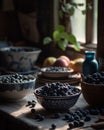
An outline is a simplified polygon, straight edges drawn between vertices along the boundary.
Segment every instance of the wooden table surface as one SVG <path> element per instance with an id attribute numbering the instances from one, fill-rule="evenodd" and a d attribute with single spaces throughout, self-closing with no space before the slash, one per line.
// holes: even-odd
<path id="1" fill-rule="evenodd" d="M 40 113 L 44 115 L 45 115 L 45 119 L 42 121 L 37 121 L 35 118 L 33 113 L 31 113 L 31 108 L 28 106 L 26 106 L 27 102 L 30 101 L 35 100 L 35 97 L 33 93 L 31 94 L 26 96 L 23 100 L 16 102 L 9 103 L 3 102 L 0 103 L 0 121 L 4 120 L 6 123 L 2 124 L 1 123 L 3 122 L 0 122 L 0 126 L 1 126 L 0 130 L 4 130 L 6 129 L 8 130 L 9 128 L 13 129 L 27 130 L 49 130 L 49 129 L 51 126 L 51 124 L 55 123 L 57 127 L 55 130 L 67 130 L 68 128 L 68 123 L 64 120 L 61 119 L 63 118 L 56 119 L 50 118 L 54 112 L 49 112 L 44 109 L 37 103 L 35 107 L 36 113 Z M 80 108 L 84 108 L 84 107 L 88 106 L 88 105 L 84 99 L 82 95 L 81 94 L 77 102 L 71 109 L 72 110 L 73 110 L 80 107 Z M 87 125 L 88 125 L 97 120 L 99 118 L 95 116 L 93 116 L 91 121 L 86 124 Z M 92 128 L 87 128 L 85 129 L 79 129 L 82 130 L 92 130 Z M 8 122 L 9 126 L 8 124 L 7 128 L 5 124 Z"/>

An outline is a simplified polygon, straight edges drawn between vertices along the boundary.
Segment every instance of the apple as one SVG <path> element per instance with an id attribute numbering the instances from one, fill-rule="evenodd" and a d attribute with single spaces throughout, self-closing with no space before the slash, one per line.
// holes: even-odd
<path id="1" fill-rule="evenodd" d="M 69 59 L 70 58 L 64 55 L 61 55 L 59 58 L 65 59 L 68 63 L 68 64 L 72 61 Z"/>
<path id="2" fill-rule="evenodd" d="M 65 59 L 61 58 L 57 58 L 53 65 L 54 66 L 67 67 L 68 67 L 69 64 L 68 63 Z"/>
<path id="3" fill-rule="evenodd" d="M 44 60 L 43 65 L 44 67 L 48 67 L 53 65 L 56 60 L 56 57 L 48 57 Z"/>

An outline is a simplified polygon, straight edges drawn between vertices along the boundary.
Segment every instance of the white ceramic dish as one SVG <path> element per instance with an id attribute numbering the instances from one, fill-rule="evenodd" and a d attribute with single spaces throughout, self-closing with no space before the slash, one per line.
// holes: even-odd
<path id="1" fill-rule="evenodd" d="M 56 68 L 60 69 L 56 71 L 54 71 L 54 67 L 48 67 L 43 67 L 45 68 L 41 68 L 42 75 L 49 78 L 63 78 L 68 77 L 71 73 L 72 75 L 73 69 L 69 69 L 64 67 L 55 67 Z M 46 70 L 49 69 L 52 68 L 52 72 L 51 70 Z M 64 71 L 61 70 L 64 69 Z"/>

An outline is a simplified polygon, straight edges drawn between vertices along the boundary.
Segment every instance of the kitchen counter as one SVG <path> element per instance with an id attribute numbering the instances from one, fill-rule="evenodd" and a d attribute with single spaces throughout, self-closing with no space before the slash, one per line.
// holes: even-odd
<path id="1" fill-rule="evenodd" d="M 38 121 L 35 119 L 35 115 L 31 112 L 32 107 L 31 109 L 30 106 L 26 106 L 28 101 L 36 100 L 34 94 L 29 94 L 31 95 L 27 95 L 23 100 L 16 102 L 9 103 L 3 102 L 0 103 L 0 130 L 18 130 L 16 129 L 25 130 L 49 130 L 49 129 L 51 126 L 51 124 L 56 124 L 56 126 L 57 126 L 55 130 L 68 130 L 68 122 L 64 120 L 60 117 L 61 118 L 55 119 L 51 118 L 54 112 L 49 112 L 44 109 L 37 103 L 35 107 L 36 113 L 44 114 L 45 118 L 43 121 Z M 88 105 L 84 99 L 82 95 L 81 94 L 77 102 L 71 109 L 72 110 L 73 110 L 80 107 L 81 108 L 87 107 Z M 98 120 L 99 116 L 92 116 L 91 121 L 86 123 L 85 125 L 89 125 L 93 123 L 94 121 Z M 85 128 L 83 129 L 79 129 L 82 130 L 92 130 L 92 128 Z M 61 113 L 64 114 L 64 112 Z"/>

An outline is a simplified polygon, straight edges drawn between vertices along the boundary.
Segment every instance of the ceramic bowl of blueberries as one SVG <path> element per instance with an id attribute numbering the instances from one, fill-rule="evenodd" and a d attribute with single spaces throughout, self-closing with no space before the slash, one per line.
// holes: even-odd
<path id="1" fill-rule="evenodd" d="M 85 99 L 90 106 L 100 107 L 104 107 L 104 72 L 98 72 L 91 75 L 85 76 L 83 77 L 81 85 L 82 93 Z"/>
<path id="2" fill-rule="evenodd" d="M 26 72 L 31 71 L 32 68 L 35 64 L 38 58 L 40 53 L 41 53 L 41 49 L 32 47 L 2 47 L 4 48 L 0 48 L 0 57 L 1 61 L 0 62 L 0 66 L 2 66 L 7 69 L 18 72 Z"/>
<path id="3" fill-rule="evenodd" d="M 43 86 L 36 88 L 34 92 L 35 95 L 37 100 L 41 105 L 44 108 L 48 110 L 66 110 L 72 107 L 77 101 L 81 93 L 80 89 L 77 88 L 68 84 L 69 83 L 54 82 L 52 83 L 47 83 Z"/>
<path id="4" fill-rule="evenodd" d="M 45 67 L 41 68 L 42 75 L 49 78 L 63 78 L 68 77 L 71 73 L 72 75 L 73 70 L 71 69 L 66 68 L 68 67 L 60 67 L 53 66 L 49 67 Z"/>
<path id="5" fill-rule="evenodd" d="M 23 99 L 26 95 L 32 92 L 33 92 L 35 85 L 35 80 L 36 80 L 33 76 L 27 75 L 23 75 L 15 73 L 15 74 L 4 75 L 0 76 L 0 99 L 8 101 L 15 101 Z"/>

